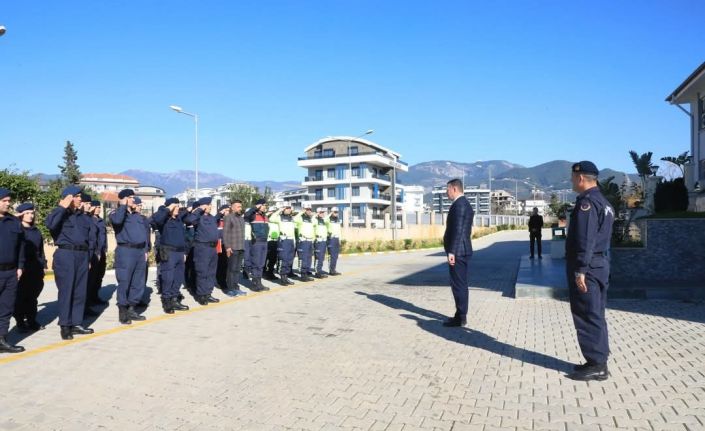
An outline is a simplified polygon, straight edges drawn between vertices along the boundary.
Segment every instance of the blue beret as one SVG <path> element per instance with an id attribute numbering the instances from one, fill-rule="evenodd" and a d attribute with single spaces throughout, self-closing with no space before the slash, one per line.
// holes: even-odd
<path id="1" fill-rule="evenodd" d="M 219 212 L 229 208 L 231 207 L 228 205 L 221 205 L 218 210 Z"/>
<path id="2" fill-rule="evenodd" d="M 18 206 L 15 210 L 17 213 L 21 213 L 25 211 L 32 210 L 34 210 L 35 206 L 31 203 L 27 202 L 28 203 L 23 203 Z"/>
<path id="3" fill-rule="evenodd" d="M 81 193 L 81 198 L 82 202 L 86 203 L 92 201 L 92 197 L 88 194 L 84 192 Z"/>
<path id="4" fill-rule="evenodd" d="M 73 185 L 70 185 L 63 190 L 61 194 L 61 198 L 65 198 L 66 196 L 71 195 L 75 196 L 80 194 L 81 192 L 81 188 L 77 186 Z"/>
<path id="5" fill-rule="evenodd" d="M 8 189 L 0 187 L 0 199 L 2 199 L 6 197 L 11 195 L 11 191 Z"/>
<path id="6" fill-rule="evenodd" d="M 201 205 L 200 200 L 196 200 L 196 201 L 192 203 L 191 207 L 193 208 L 191 209 L 195 209 L 197 208 Z"/>
<path id="7" fill-rule="evenodd" d="M 127 197 L 132 196 L 134 195 L 134 191 L 131 189 L 123 189 L 118 193 L 118 197 L 119 199 L 123 199 Z"/>
<path id="8" fill-rule="evenodd" d="M 101 202 L 98 200 L 92 200 L 91 203 L 92 206 L 96 207 L 101 206 Z"/>
<path id="9" fill-rule="evenodd" d="M 212 198 L 210 197 L 204 197 L 197 201 L 200 203 L 198 204 L 199 206 L 203 205 L 207 205 L 211 204 L 212 200 Z"/>
<path id="10" fill-rule="evenodd" d="M 573 164 L 572 168 L 572 172 L 590 174 L 595 175 L 599 175 L 599 171 L 594 163 L 589 161 L 583 161 Z"/>
<path id="11" fill-rule="evenodd" d="M 258 199 L 255 203 L 255 205 L 261 205 L 266 204 L 266 200 L 264 199 Z"/>
<path id="12" fill-rule="evenodd" d="M 168 206 L 174 204 L 178 204 L 180 203 L 178 199 L 174 197 L 167 199 L 164 204 L 164 206 Z"/>
<path id="13" fill-rule="evenodd" d="M 136 196 L 134 198 L 134 204 L 138 204 L 136 205 L 142 204 L 142 201 L 140 197 Z"/>

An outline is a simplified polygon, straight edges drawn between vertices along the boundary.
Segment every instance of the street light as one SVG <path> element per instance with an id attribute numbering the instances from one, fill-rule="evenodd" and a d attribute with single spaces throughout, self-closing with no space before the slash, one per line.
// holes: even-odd
<path id="1" fill-rule="evenodd" d="M 170 105 L 170 108 L 178 113 L 180 113 L 194 118 L 195 124 L 195 186 L 194 197 L 198 197 L 199 185 L 199 177 L 198 148 L 198 115 L 184 111 L 181 107 L 174 105 Z"/>
<path id="2" fill-rule="evenodd" d="M 0 25 L 0 36 L 4 35 L 6 32 L 6 27 L 4 25 Z"/>
<path id="3" fill-rule="evenodd" d="M 353 195 L 352 188 L 352 162 L 351 145 L 352 141 L 360 138 L 367 135 L 374 133 L 374 129 L 371 129 L 356 137 L 347 140 L 348 146 L 349 170 L 349 191 L 350 195 L 349 200 L 350 213 L 349 220 L 349 227 L 352 227 L 353 209 L 352 199 Z"/>

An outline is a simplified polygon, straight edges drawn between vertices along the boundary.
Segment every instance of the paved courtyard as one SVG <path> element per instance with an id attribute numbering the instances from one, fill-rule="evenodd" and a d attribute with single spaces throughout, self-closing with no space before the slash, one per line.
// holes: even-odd
<path id="1" fill-rule="evenodd" d="M 145 313 L 149 320 L 128 326 L 119 325 L 114 300 L 114 278 L 107 277 L 103 295 L 112 293 L 111 304 L 91 325 L 97 333 L 61 342 L 56 323 L 56 286 L 49 281 L 41 298 L 40 320 L 49 327 L 26 338 L 13 330 L 10 339 L 28 348 L 26 353 L 0 356 L 0 380 L 4 389 L 0 405 L 0 430 L 49 430 L 273 430 L 294 429 L 317 430 L 606 430 L 619 429 L 670 430 L 705 430 L 705 304 L 668 301 L 611 300 L 608 313 L 611 339 L 610 378 L 607 382 L 576 382 L 563 377 L 581 359 L 567 302 L 548 299 L 516 300 L 510 297 L 519 257 L 528 251 L 525 232 L 503 232 L 475 241 L 476 253 L 472 262 L 469 328 L 443 328 L 439 319 L 454 311 L 442 252 L 438 250 L 342 258 L 342 276 L 235 299 L 219 296 L 224 302 L 203 307 L 188 299 L 191 311 L 169 316 L 162 314 L 157 295 Z"/>

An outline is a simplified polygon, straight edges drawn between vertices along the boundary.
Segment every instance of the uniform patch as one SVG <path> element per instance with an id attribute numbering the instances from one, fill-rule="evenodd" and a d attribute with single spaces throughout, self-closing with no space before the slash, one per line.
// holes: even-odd
<path id="1" fill-rule="evenodd" d="M 585 203 L 581 204 L 580 208 L 582 211 L 586 211 L 590 210 L 591 206 L 590 203 Z"/>

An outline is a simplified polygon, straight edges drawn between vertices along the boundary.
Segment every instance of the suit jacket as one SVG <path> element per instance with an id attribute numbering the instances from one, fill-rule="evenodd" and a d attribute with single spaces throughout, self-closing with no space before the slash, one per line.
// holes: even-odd
<path id="1" fill-rule="evenodd" d="M 468 256 L 472 255 L 471 233 L 474 215 L 474 211 L 465 196 L 461 196 L 455 200 L 449 209 L 444 236 L 444 248 L 446 253 L 451 253 L 457 256 Z"/>

